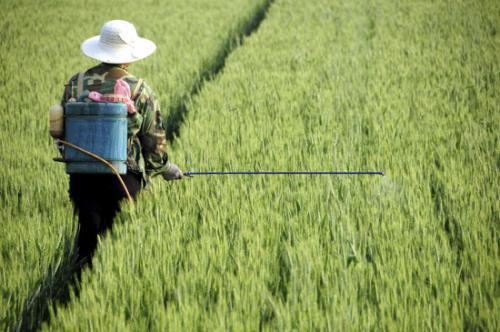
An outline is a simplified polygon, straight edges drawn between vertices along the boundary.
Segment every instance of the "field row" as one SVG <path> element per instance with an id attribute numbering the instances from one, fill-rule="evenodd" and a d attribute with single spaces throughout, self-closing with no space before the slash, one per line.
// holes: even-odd
<path id="1" fill-rule="evenodd" d="M 497 276 L 499 272 L 497 176 L 499 122 L 498 37 L 495 28 L 499 7 L 493 1 L 477 3 L 457 0 L 451 10 L 445 2 L 337 1 L 277 0 L 259 30 L 228 58 L 222 72 L 188 106 L 188 117 L 171 154 L 183 167 L 203 170 L 385 170 L 387 177 L 197 177 L 174 183 L 156 185 L 152 193 L 145 193 L 136 207 L 121 214 L 123 224 L 101 243 L 94 270 L 83 277 L 85 286 L 78 301 L 59 311 L 50 328 L 188 330 L 309 330 L 382 329 L 423 330 L 498 329 Z"/>

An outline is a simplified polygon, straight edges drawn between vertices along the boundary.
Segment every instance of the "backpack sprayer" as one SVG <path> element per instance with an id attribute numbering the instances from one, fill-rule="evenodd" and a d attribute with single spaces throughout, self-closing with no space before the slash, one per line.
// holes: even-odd
<path id="1" fill-rule="evenodd" d="M 131 93 L 128 84 L 122 80 L 117 80 L 114 89 L 114 94 L 101 95 L 97 92 L 82 91 L 84 73 L 79 73 L 78 78 L 78 100 L 71 98 L 66 104 L 64 108 L 58 104 L 51 107 L 49 112 L 50 126 L 50 133 L 59 145 L 64 145 L 63 158 L 56 158 L 55 161 L 60 161 L 66 163 L 66 174 L 115 174 L 129 201 L 132 202 L 132 198 L 119 174 L 127 174 L 127 114 L 135 111 L 133 102 L 130 98 Z"/>

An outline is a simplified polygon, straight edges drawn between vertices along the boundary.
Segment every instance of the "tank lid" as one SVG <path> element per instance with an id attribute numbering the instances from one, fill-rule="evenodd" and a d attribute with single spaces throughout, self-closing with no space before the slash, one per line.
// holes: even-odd
<path id="1" fill-rule="evenodd" d="M 127 116 L 127 105 L 123 103 L 108 103 L 86 102 L 70 102 L 65 105 L 65 115 L 104 115 Z"/>

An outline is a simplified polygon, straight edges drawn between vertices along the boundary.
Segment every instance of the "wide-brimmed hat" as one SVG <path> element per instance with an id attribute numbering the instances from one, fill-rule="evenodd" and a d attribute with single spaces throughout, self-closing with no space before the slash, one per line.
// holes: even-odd
<path id="1" fill-rule="evenodd" d="M 87 56 L 105 63 L 118 64 L 123 64 L 135 62 L 148 56 L 156 50 L 156 45 L 151 41 L 147 39 L 139 37 L 133 24 L 123 20 L 113 20 L 104 24 L 101 30 L 101 34 L 85 40 L 81 45 L 82 52 Z"/>

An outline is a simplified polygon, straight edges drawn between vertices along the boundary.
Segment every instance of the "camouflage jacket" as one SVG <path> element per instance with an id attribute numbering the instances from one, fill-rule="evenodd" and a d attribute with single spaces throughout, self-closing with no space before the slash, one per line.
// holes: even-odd
<path id="1" fill-rule="evenodd" d="M 61 103 L 63 108 L 70 98 L 77 98 L 78 90 L 85 91 L 95 91 L 105 94 L 113 93 L 116 80 L 123 79 L 129 84 L 136 110 L 135 114 L 128 114 L 128 149 L 127 168 L 129 172 L 141 174 L 146 185 L 149 181 L 150 177 L 162 173 L 169 167 L 166 137 L 158 102 L 153 91 L 146 82 L 133 76 L 118 65 L 106 64 L 102 63 L 86 71 L 81 78 L 81 86 L 77 87 L 79 74 L 74 75 L 66 84 Z"/>

